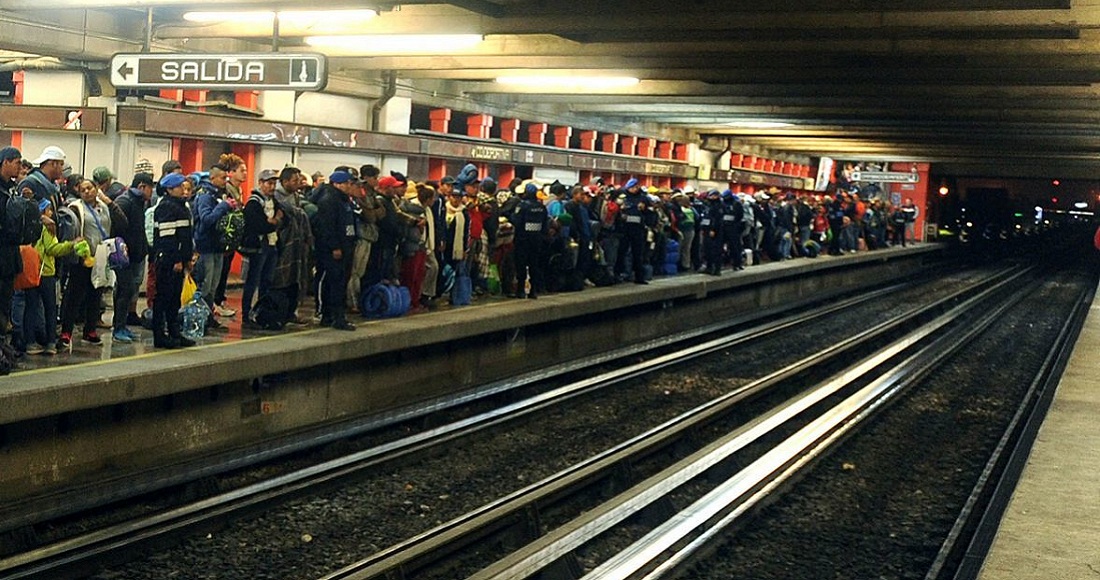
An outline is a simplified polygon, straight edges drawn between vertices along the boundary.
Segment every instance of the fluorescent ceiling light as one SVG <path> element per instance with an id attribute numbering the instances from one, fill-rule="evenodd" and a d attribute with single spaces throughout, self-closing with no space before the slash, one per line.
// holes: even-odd
<path id="1" fill-rule="evenodd" d="M 483 36 L 472 34 L 430 35 L 406 34 L 373 34 L 369 35 L 323 36 L 305 37 L 306 44 L 314 47 L 357 52 L 389 54 L 452 52 L 470 48 L 483 41 Z"/>
<path id="2" fill-rule="evenodd" d="M 266 11 L 216 11 L 212 12 L 202 11 L 188 12 L 183 15 L 184 20 L 198 23 L 271 24 L 277 15 L 281 23 L 285 22 L 301 25 L 315 25 L 327 20 L 343 25 L 355 22 L 363 22 L 378 16 L 375 10 L 364 10 L 299 11 L 282 11 L 278 12 Z"/>
<path id="3" fill-rule="evenodd" d="M 505 76 L 496 78 L 496 82 L 502 84 L 523 86 L 533 88 L 574 88 L 582 90 L 624 88 L 636 85 L 640 82 L 639 78 L 620 76 L 547 76 L 531 75 L 529 76 Z"/>
<path id="4" fill-rule="evenodd" d="M 789 127 L 793 126 L 792 123 L 772 121 L 758 121 L 747 120 L 743 121 L 732 121 L 724 124 L 727 126 L 739 128 L 754 129 L 767 129 Z"/>

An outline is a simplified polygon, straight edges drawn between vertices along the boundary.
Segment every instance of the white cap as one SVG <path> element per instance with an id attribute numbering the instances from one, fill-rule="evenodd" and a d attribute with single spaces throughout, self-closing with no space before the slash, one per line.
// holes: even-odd
<path id="1" fill-rule="evenodd" d="M 687 185 L 682 190 L 684 194 L 690 195 L 696 193 L 696 189 L 692 186 L 691 185 Z"/>
<path id="2" fill-rule="evenodd" d="M 47 146 L 39 157 L 31 162 L 35 165 L 41 165 L 47 161 L 54 160 L 64 161 L 67 158 L 64 152 L 59 146 Z"/>

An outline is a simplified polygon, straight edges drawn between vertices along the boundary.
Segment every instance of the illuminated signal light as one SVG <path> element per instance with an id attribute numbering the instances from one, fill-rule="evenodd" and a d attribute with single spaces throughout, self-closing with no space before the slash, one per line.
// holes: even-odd
<path id="1" fill-rule="evenodd" d="M 1057 186 L 1061 185 L 1060 184 L 1060 180 L 1056 179 L 1052 180 L 1052 185 Z"/>

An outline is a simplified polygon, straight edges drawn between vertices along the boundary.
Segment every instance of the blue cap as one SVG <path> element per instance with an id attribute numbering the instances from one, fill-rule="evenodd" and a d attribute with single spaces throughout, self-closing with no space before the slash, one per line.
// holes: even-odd
<path id="1" fill-rule="evenodd" d="M 44 199 L 40 201 L 39 205 L 39 209 L 40 213 L 44 213 L 46 209 L 46 208 L 50 207 L 51 203 L 52 202 L 48 199 Z"/>
<path id="2" fill-rule="evenodd" d="M 724 199 L 729 200 L 733 198 L 733 194 L 731 190 L 727 189 L 721 192 L 721 197 Z"/>
<path id="3" fill-rule="evenodd" d="M 342 171 L 336 171 L 329 176 L 329 182 L 332 184 L 337 184 L 349 182 L 354 181 L 354 177 L 352 176 L 350 172 Z"/>
<path id="4" fill-rule="evenodd" d="M 531 182 L 526 184 L 524 189 L 525 195 L 529 195 L 528 196 L 537 194 L 540 189 L 536 183 Z"/>
<path id="5" fill-rule="evenodd" d="M 638 185 L 638 179 L 634 178 L 630 178 L 626 183 L 623 188 L 627 190 Z"/>
<path id="6" fill-rule="evenodd" d="M 187 178 L 181 174 L 175 173 L 171 173 L 164 176 L 160 181 L 160 186 L 166 189 L 170 189 L 181 186 Z"/>

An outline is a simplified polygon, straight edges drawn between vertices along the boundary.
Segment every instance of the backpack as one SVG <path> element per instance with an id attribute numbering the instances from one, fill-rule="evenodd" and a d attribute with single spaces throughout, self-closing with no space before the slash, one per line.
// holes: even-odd
<path id="1" fill-rule="evenodd" d="M 14 348 L 9 345 L 5 342 L 0 341 L 0 375 L 8 375 L 15 367 L 15 363 L 18 356 Z"/>
<path id="2" fill-rule="evenodd" d="M 23 266 L 19 274 L 15 275 L 14 290 L 23 290 L 39 286 L 41 278 L 42 266 L 40 258 L 37 251 L 33 246 L 27 245 L 21 245 L 19 248 Z"/>
<path id="3" fill-rule="evenodd" d="M 258 326 L 265 330 L 280 330 L 284 327 L 289 306 L 287 298 L 283 292 L 276 290 L 270 290 L 261 297 L 252 308 L 251 315 Z"/>
<path id="4" fill-rule="evenodd" d="M 63 206 L 59 208 L 55 208 L 54 220 L 57 227 L 57 238 L 58 242 L 68 242 L 74 240 L 78 235 L 80 226 L 79 219 L 74 211 L 68 206 Z"/>
<path id="5" fill-rule="evenodd" d="M 6 245 L 34 245 L 41 236 L 41 217 L 37 203 L 20 195 L 15 195 L 7 197 L 0 224 L 0 242 Z"/>
<path id="6" fill-rule="evenodd" d="M 119 270 L 128 267 L 130 263 L 128 255 L 128 249 L 124 240 L 119 236 L 114 238 L 109 238 L 103 242 L 109 246 L 108 257 L 108 267 L 113 270 Z"/>
<path id="7" fill-rule="evenodd" d="M 238 250 L 244 235 L 244 228 L 245 224 L 243 211 L 239 210 L 234 210 L 228 212 L 220 218 L 216 226 L 219 238 L 219 243 L 224 247 L 226 251 L 233 252 Z"/>

